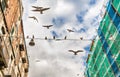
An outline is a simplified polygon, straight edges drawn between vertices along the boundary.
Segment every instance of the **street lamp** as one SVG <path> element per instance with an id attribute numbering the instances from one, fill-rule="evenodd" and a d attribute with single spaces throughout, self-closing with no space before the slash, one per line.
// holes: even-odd
<path id="1" fill-rule="evenodd" d="M 30 46 L 34 46 L 35 45 L 34 38 L 34 34 L 33 36 L 29 43 Z"/>

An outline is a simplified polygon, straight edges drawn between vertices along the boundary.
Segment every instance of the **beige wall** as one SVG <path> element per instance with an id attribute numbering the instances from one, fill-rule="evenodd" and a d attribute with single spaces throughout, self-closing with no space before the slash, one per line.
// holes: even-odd
<path id="1" fill-rule="evenodd" d="M 27 77 L 28 73 L 28 72 L 24 70 L 28 69 L 29 65 L 27 53 L 25 43 L 23 30 L 23 26 L 21 18 L 21 14 L 22 10 L 21 7 L 23 6 L 19 6 L 19 5 L 21 1 L 17 0 L 8 0 L 7 5 L 7 6 L 3 12 L 4 12 L 4 15 L 0 9 L 0 35 L 4 35 L 5 36 L 0 38 L 4 41 L 2 41 L 0 47 L 1 45 L 0 49 L 1 48 L 0 52 L 3 56 L 1 57 L 0 55 L 0 61 L 6 62 L 4 63 L 8 66 L 4 67 L 3 66 L 1 70 L 0 68 L 0 77 L 5 77 L 2 75 L 11 75 L 11 77 Z M 5 29 L 6 33 L 4 34 L 2 34 L 1 29 L 2 25 Z M 5 20 L 3 19 L 4 17 L 5 19 Z M 1 1 L 2 1 L 4 0 L 0 0 Z M 10 39 L 9 37 L 10 35 Z M 1 64 L 0 66 L 1 68 Z M 4 60 L 1 60 L 2 59 Z"/>

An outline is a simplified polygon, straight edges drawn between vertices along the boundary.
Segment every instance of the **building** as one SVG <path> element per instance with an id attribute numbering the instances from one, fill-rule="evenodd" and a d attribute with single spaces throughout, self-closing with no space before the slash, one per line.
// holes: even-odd
<path id="1" fill-rule="evenodd" d="M 86 77 L 120 77 L 120 0 L 109 0 L 106 7 L 106 10 L 101 22 L 100 23 L 98 30 L 98 37 L 94 40 L 93 40 L 90 51 L 93 54 L 89 54 L 87 61 L 86 60 L 87 66 L 85 74 Z"/>
<path id="2" fill-rule="evenodd" d="M 21 0 L 0 0 L 0 77 L 26 77 L 28 76 L 29 64 L 27 53 L 27 49 L 26 48 L 24 34 L 23 30 L 22 15 L 23 10 L 22 5 L 22 4 Z"/>

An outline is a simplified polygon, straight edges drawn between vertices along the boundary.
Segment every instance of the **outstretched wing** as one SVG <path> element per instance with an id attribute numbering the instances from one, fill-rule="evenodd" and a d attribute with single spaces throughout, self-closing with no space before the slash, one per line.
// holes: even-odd
<path id="1" fill-rule="evenodd" d="M 49 27 L 52 27 L 54 25 L 49 25 Z"/>
<path id="2" fill-rule="evenodd" d="M 43 27 L 52 27 L 54 25 L 43 25 Z"/>
<path id="3" fill-rule="evenodd" d="M 76 51 L 70 50 L 67 51 L 75 53 L 74 52 Z"/>
<path id="4" fill-rule="evenodd" d="M 34 18 L 38 23 L 38 20 L 35 16 Z"/>
<path id="5" fill-rule="evenodd" d="M 77 50 L 76 53 L 81 52 L 83 52 L 83 50 Z"/>
<path id="6" fill-rule="evenodd" d="M 69 32 L 75 32 L 73 30 L 69 29 L 66 30 Z"/>
<path id="7" fill-rule="evenodd" d="M 34 16 L 29 16 L 29 18 L 32 18 L 38 22 L 38 19 Z"/>
<path id="8" fill-rule="evenodd" d="M 51 8 L 42 8 L 42 12 L 43 11 L 50 9 Z"/>
<path id="9" fill-rule="evenodd" d="M 29 18 L 33 18 L 33 16 L 29 16 Z"/>
<path id="10" fill-rule="evenodd" d="M 32 6 L 33 8 L 40 9 L 44 7 Z"/>
<path id="11" fill-rule="evenodd" d="M 32 6 L 33 8 L 37 8 L 37 6 Z"/>

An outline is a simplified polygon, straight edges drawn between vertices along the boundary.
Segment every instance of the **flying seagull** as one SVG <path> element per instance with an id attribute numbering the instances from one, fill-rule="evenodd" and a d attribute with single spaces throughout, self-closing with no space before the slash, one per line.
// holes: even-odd
<path id="1" fill-rule="evenodd" d="M 75 56 L 76 55 L 77 55 L 78 52 L 83 52 L 83 50 L 78 50 L 76 51 L 72 50 L 68 50 L 69 52 L 73 52 Z"/>
<path id="2" fill-rule="evenodd" d="M 40 9 L 44 7 L 35 6 L 31 6 L 36 9 Z"/>
<path id="3" fill-rule="evenodd" d="M 34 16 L 29 16 L 29 18 L 31 18 L 37 21 L 38 23 L 38 19 Z"/>
<path id="4" fill-rule="evenodd" d="M 40 14 L 43 14 L 43 11 L 45 11 L 51 8 L 47 8 L 36 6 L 31 6 L 35 9 L 31 11 L 38 12 L 40 12 Z"/>
<path id="5" fill-rule="evenodd" d="M 66 30 L 69 32 L 75 32 L 73 30 L 69 29 Z"/>
<path id="6" fill-rule="evenodd" d="M 43 27 L 46 27 L 48 29 L 54 25 L 43 25 Z"/>

